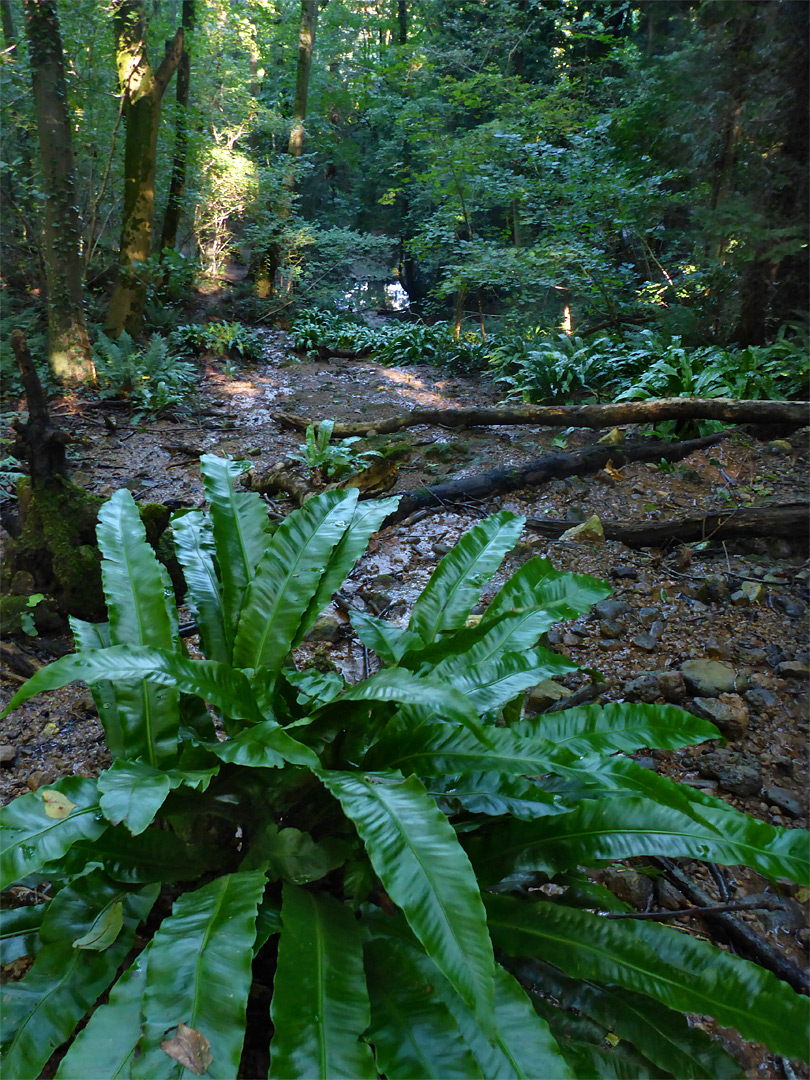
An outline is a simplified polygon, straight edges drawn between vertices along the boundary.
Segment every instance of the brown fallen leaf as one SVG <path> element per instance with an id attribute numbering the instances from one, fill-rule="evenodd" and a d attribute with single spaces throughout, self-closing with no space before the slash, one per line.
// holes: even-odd
<path id="1" fill-rule="evenodd" d="M 68 799 L 67 797 L 57 790 L 49 789 L 40 792 L 41 797 L 45 805 L 45 810 L 47 817 L 55 819 L 62 819 L 67 817 L 77 805 Z"/>
<path id="2" fill-rule="evenodd" d="M 169 1056 L 197 1075 L 203 1075 L 213 1062 L 213 1057 L 210 1052 L 210 1043 L 199 1031 L 180 1022 L 173 1037 L 165 1040 L 161 1043 L 161 1049 Z"/>

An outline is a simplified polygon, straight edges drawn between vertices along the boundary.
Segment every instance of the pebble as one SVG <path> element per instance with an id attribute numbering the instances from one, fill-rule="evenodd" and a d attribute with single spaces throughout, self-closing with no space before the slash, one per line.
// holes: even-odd
<path id="1" fill-rule="evenodd" d="M 725 577 L 721 575 L 712 575 L 704 580 L 698 589 L 698 599 L 705 603 L 720 603 L 726 596 L 728 587 Z"/>
<path id="2" fill-rule="evenodd" d="M 776 695 L 772 691 L 758 687 L 745 692 L 744 697 L 749 706 L 760 711 L 776 706 L 778 702 Z"/>
<path id="3" fill-rule="evenodd" d="M 609 619 L 605 619 L 600 622 L 599 627 L 600 634 L 603 638 L 614 639 L 620 638 L 625 632 L 624 627 L 614 620 Z"/>
<path id="4" fill-rule="evenodd" d="M 737 590 L 731 594 L 730 599 L 732 605 L 739 607 L 749 607 L 752 601 L 750 596 L 745 592 L 741 590 Z"/>
<path id="5" fill-rule="evenodd" d="M 661 670 L 642 674 L 627 685 L 625 693 L 627 697 L 651 704 L 662 698 L 668 702 L 675 704 L 682 703 L 686 695 L 686 688 L 683 676 L 680 671 L 672 670 Z"/>
<path id="6" fill-rule="evenodd" d="M 611 577 L 618 580 L 625 579 L 635 580 L 638 576 L 638 572 L 634 567 L 618 566 L 613 568 L 609 571 Z"/>
<path id="7" fill-rule="evenodd" d="M 615 620 L 623 617 L 629 614 L 633 610 L 631 605 L 627 602 L 619 599 L 608 598 L 599 602 L 594 606 L 593 611 L 600 619 L 609 620 Z"/>
<path id="8" fill-rule="evenodd" d="M 638 617 L 643 626 L 648 628 L 652 626 L 654 622 L 658 621 L 662 618 L 662 614 L 659 608 L 651 607 L 641 607 L 638 612 Z"/>
<path id="9" fill-rule="evenodd" d="M 775 785 L 770 785 L 764 791 L 764 797 L 770 804 L 778 807 L 791 816 L 797 818 L 802 816 L 806 808 L 799 799 L 786 789 Z"/>
<path id="10" fill-rule="evenodd" d="M 526 708 L 531 711 L 542 712 L 550 705 L 555 703 L 562 698 L 569 696 L 570 692 L 567 688 L 551 679 L 543 681 L 529 690 L 526 700 Z"/>
<path id="11" fill-rule="evenodd" d="M 692 693 L 702 697 L 715 697 L 722 693 L 734 690 L 738 687 L 740 680 L 731 664 L 722 661 L 697 659 L 686 661 L 681 664 L 681 670 L 688 688 Z"/>
<path id="12" fill-rule="evenodd" d="M 665 622 L 660 619 L 652 623 L 649 629 L 649 634 L 654 640 L 659 641 L 663 636 L 665 628 Z"/>
<path id="13" fill-rule="evenodd" d="M 655 638 L 649 633 L 640 633 L 632 637 L 631 642 L 633 645 L 648 652 L 651 652 L 655 650 L 657 643 Z"/>
<path id="14" fill-rule="evenodd" d="M 317 618 L 315 622 L 305 634 L 305 640 L 309 641 L 334 642 L 340 637 L 343 627 L 343 623 L 333 615 L 327 614 L 323 614 Z"/>
<path id="15" fill-rule="evenodd" d="M 740 739 L 748 728 L 749 724 L 749 714 L 748 709 L 742 698 L 738 694 L 725 693 L 717 697 L 694 697 L 692 704 L 692 711 L 698 716 L 715 724 L 724 736 L 732 740 Z"/>
<path id="16" fill-rule="evenodd" d="M 784 678 L 805 679 L 810 676 L 810 667 L 806 662 L 798 661 L 785 661 L 779 663 L 776 669 L 778 674 Z"/>
<path id="17" fill-rule="evenodd" d="M 11 764 L 15 759 L 17 755 L 17 749 L 15 746 L 8 744 L 2 744 L 0 747 L 0 764 L 7 765 Z"/>
<path id="18" fill-rule="evenodd" d="M 707 656 L 712 659 L 727 661 L 733 660 L 733 650 L 726 644 L 711 640 L 707 642 L 706 649 Z"/>
<path id="19" fill-rule="evenodd" d="M 722 748 L 704 755 L 698 761 L 698 769 L 701 775 L 716 779 L 722 789 L 744 797 L 758 794 L 762 785 L 762 774 L 758 760 L 754 755 L 743 751 Z"/>
<path id="20" fill-rule="evenodd" d="M 789 597 L 781 596 L 777 596 L 774 601 L 774 607 L 783 612 L 791 619 L 799 619 L 805 616 L 807 609 L 806 605 Z"/>
<path id="21" fill-rule="evenodd" d="M 50 772 L 39 770 L 34 770 L 26 779 L 26 784 L 31 791 L 35 791 L 44 786 L 53 783 L 54 777 Z"/>

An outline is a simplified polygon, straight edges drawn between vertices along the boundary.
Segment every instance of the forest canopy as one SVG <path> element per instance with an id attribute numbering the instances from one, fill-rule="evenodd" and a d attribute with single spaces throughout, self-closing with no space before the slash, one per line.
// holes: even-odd
<path id="1" fill-rule="evenodd" d="M 771 3 L 718 0 L 545 0 L 327 0 L 120 0 L 103 6 L 86 0 L 3 0 L 2 88 L 6 144 L 0 177 L 4 222 L 2 251 L 7 317 L 18 326 L 21 301 L 34 331 L 47 296 L 51 366 L 66 381 L 93 377 L 88 334 L 171 330 L 177 305 L 195 282 L 218 279 L 232 262 L 250 270 L 235 301 L 245 321 L 285 317 L 298 307 L 343 307 L 404 297 L 425 317 L 492 334 L 592 333 L 646 326 L 690 345 L 762 345 L 799 330 L 807 309 L 807 4 L 800 0 Z"/>

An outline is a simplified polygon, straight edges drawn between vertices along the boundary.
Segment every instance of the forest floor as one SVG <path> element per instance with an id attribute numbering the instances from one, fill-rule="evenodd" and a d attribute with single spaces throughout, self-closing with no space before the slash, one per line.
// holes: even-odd
<path id="1" fill-rule="evenodd" d="M 789 827 L 807 825 L 808 647 L 808 564 L 806 547 L 778 538 L 666 551 L 630 549 L 617 542 L 550 541 L 527 530 L 487 592 L 529 557 L 543 555 L 559 570 L 593 575 L 611 583 L 614 596 L 586 615 L 549 633 L 550 643 L 579 664 L 581 670 L 529 695 L 535 709 L 545 709 L 561 694 L 578 691 L 602 673 L 593 700 L 668 701 L 716 720 L 727 739 L 684 750 L 643 752 L 635 756 L 650 768 L 714 794 L 766 822 Z M 198 507 L 204 503 L 197 457 L 207 452 L 250 459 L 260 472 L 299 448 L 304 436 L 281 429 L 272 414 L 282 411 L 338 420 L 376 420 L 420 407 L 486 406 L 499 401 L 499 388 L 482 377 L 449 375 L 436 367 L 384 368 L 368 360 L 305 361 L 294 355 L 283 331 L 258 330 L 266 342 L 264 362 L 237 370 L 211 358 L 201 361 L 197 400 L 189 417 L 137 423 L 115 403 L 63 398 L 53 404 L 54 419 L 74 436 L 73 480 L 103 497 L 126 485 L 138 501 Z M 565 479 L 486 500 L 434 509 L 377 533 L 341 592 L 342 605 L 329 608 L 302 649 L 302 657 L 318 651 L 353 680 L 363 677 L 369 659 L 350 631 L 345 605 L 403 620 L 438 561 L 473 523 L 498 509 L 509 509 L 529 517 L 558 517 L 574 524 L 595 513 L 604 519 L 663 521 L 701 512 L 805 498 L 809 448 L 806 429 L 778 447 L 741 431 L 672 467 L 635 463 L 611 473 Z M 21 707 L 0 724 L 0 800 L 4 801 L 68 772 L 95 774 L 109 763 L 92 699 L 83 688 L 70 687 Z M 559 448 L 560 429 L 522 427 L 455 430 L 416 427 L 396 437 L 406 448 L 392 494 L 507 465 L 519 465 Z M 680 861 L 679 868 L 718 903 L 776 891 L 785 901 L 776 911 L 744 911 L 736 916 L 801 968 L 806 968 L 808 891 L 772 885 L 750 872 Z M 651 879 L 624 868 L 603 871 L 605 880 L 633 903 L 675 910 L 689 904 L 666 878 Z M 6 702 L 22 680 L 27 657 L 33 668 L 70 647 L 65 639 L 30 638 L 22 642 L 22 663 L 0 673 L 0 701 Z M 750 1077 L 808 1076 L 804 1067 L 783 1063 L 727 1032 L 723 1037 Z M 566 434 L 567 450 L 593 443 L 601 434 L 579 429 Z M 272 511 L 284 514 L 294 504 L 282 497 L 268 501 Z M 679 919 L 697 933 L 706 933 L 706 923 Z M 695 667 L 690 661 L 720 662 Z"/>

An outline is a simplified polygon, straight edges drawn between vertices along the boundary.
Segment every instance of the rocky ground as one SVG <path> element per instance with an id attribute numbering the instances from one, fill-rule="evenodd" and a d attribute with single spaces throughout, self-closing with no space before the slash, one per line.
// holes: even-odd
<path id="1" fill-rule="evenodd" d="M 707 542 L 671 551 L 634 551 L 620 544 L 547 540 L 527 531 L 489 591 L 531 555 L 545 555 L 560 570 L 594 575 L 610 582 L 614 594 L 580 619 L 551 631 L 549 641 L 581 666 L 578 672 L 532 691 L 528 706 L 543 711 L 574 692 L 598 701 L 631 700 L 674 703 L 715 722 L 725 739 L 680 751 L 653 751 L 637 755 L 648 767 L 722 797 L 764 821 L 789 827 L 807 825 L 808 645 L 808 553 L 803 542 L 764 538 L 742 544 Z M 265 363 L 235 371 L 220 361 L 206 361 L 191 415 L 135 425 L 119 406 L 66 399 L 54 408 L 59 424 L 79 438 L 72 462 L 74 480 L 104 496 L 125 485 L 139 501 L 202 505 L 198 456 L 210 452 L 248 458 L 264 469 L 300 447 L 301 435 L 281 429 L 272 416 L 280 410 L 339 420 L 377 419 L 413 408 L 492 404 L 500 399 L 498 387 L 478 377 L 458 377 L 429 366 L 387 370 L 369 361 L 308 362 L 295 357 L 283 332 L 265 331 Z M 596 513 L 603 519 L 663 520 L 700 512 L 805 498 L 809 447 L 806 431 L 764 442 L 742 432 L 674 466 L 635 464 L 589 477 L 560 480 L 481 503 L 446 506 L 378 533 L 334 604 L 317 623 L 302 652 L 322 652 L 352 679 L 361 678 L 370 660 L 350 633 L 346 606 L 403 619 L 441 556 L 479 518 L 504 507 L 531 517 L 560 517 L 574 524 Z M 0 796 L 4 801 L 68 772 L 94 774 L 108 763 L 89 692 L 75 686 L 27 704 L 0 723 Z M 564 444 L 570 449 L 593 442 L 593 432 L 520 427 L 454 430 L 415 428 L 398 437 L 404 448 L 394 493 L 500 466 L 524 463 Z M 718 903 L 753 895 L 782 899 L 775 910 L 745 911 L 736 916 L 799 968 L 806 968 L 808 891 L 769 883 L 750 873 L 681 863 L 680 870 Z M 653 879 L 626 867 L 605 872 L 610 885 L 639 905 L 673 910 L 690 904 L 666 876 Z M 0 678 L 3 703 L 34 668 L 70 646 L 59 636 L 17 640 Z M 808 1076 L 804 1067 L 774 1059 L 728 1034 L 727 1038 L 750 1076 Z M 270 501 L 271 512 L 284 513 L 292 504 L 283 498 Z"/>

